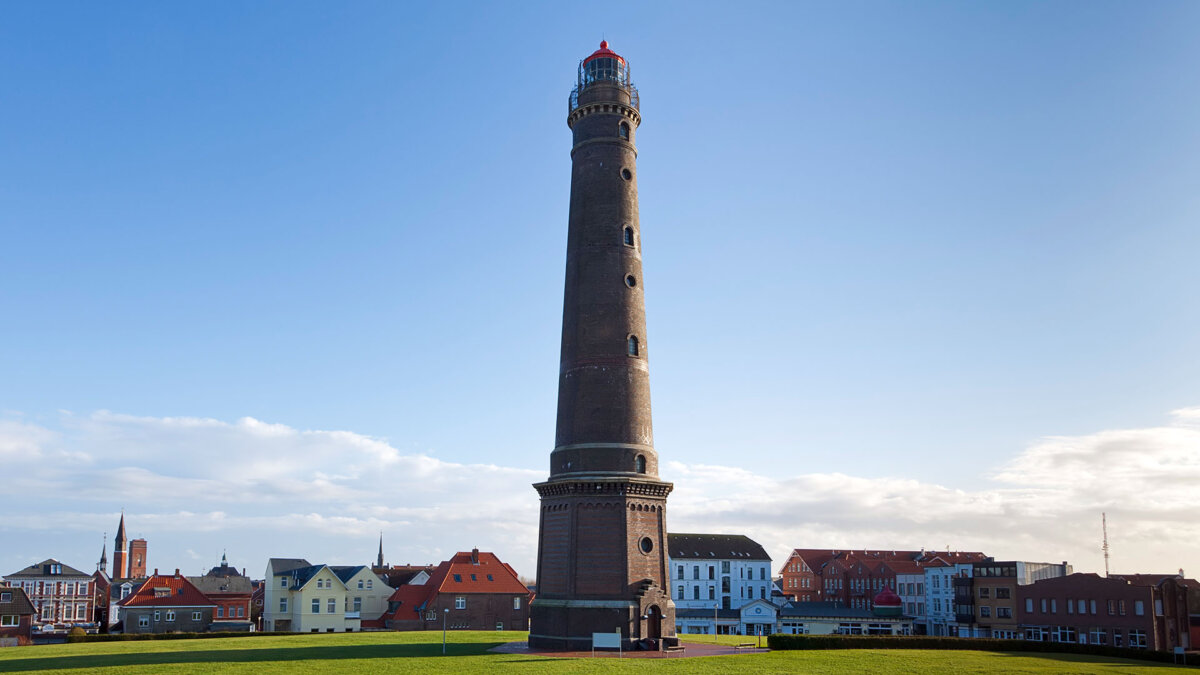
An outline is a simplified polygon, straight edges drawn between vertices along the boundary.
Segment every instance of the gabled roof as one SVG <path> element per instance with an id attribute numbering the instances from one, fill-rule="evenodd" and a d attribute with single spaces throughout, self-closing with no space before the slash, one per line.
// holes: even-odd
<path id="1" fill-rule="evenodd" d="M 37 613 L 24 590 L 20 588 L 0 587 L 0 615 L 31 615 Z M 8 600 L 4 601 L 3 596 L 10 594 Z"/>
<path id="2" fill-rule="evenodd" d="M 214 602 L 207 597 L 186 578 L 178 574 L 170 576 L 162 575 L 152 575 L 138 588 L 118 604 L 124 607 L 192 607 L 215 606 Z"/>
<path id="3" fill-rule="evenodd" d="M 292 579 L 288 587 L 293 589 L 300 588 L 305 585 L 322 570 L 329 566 L 322 564 L 296 568 L 283 573 L 276 573 L 275 577 L 284 576 Z M 346 584 L 338 577 L 339 583 Z M 335 578 L 338 575 L 334 574 Z"/>
<path id="4" fill-rule="evenodd" d="M 92 574 L 83 572 L 66 564 L 61 563 L 55 559 L 46 559 L 46 560 L 5 576 L 5 578 L 23 578 L 48 576 L 61 577 L 84 577 L 90 579 Z M 56 564 L 58 567 L 58 571 L 53 573 L 51 571 Z"/>
<path id="5" fill-rule="evenodd" d="M 330 570 L 345 584 L 349 584 L 350 579 L 357 575 L 361 570 L 370 569 L 364 565 L 357 566 L 330 566 Z M 382 584 L 384 580 L 377 578 Z"/>
<path id="6" fill-rule="evenodd" d="M 419 612 L 440 593 L 455 595 L 480 594 L 529 595 L 529 591 L 519 579 L 512 567 L 501 561 L 493 553 L 474 550 L 470 552 L 457 552 L 450 560 L 442 562 L 433 572 L 429 581 L 422 585 L 405 584 L 396 589 L 389 599 L 389 603 L 399 603 L 390 616 L 395 620 L 412 620 L 420 618 Z"/>
<path id="7" fill-rule="evenodd" d="M 253 589 L 251 582 L 248 578 L 239 574 L 222 577 L 209 574 L 201 577 L 188 577 L 189 581 L 199 590 L 206 595 L 251 594 Z"/>
<path id="8" fill-rule="evenodd" d="M 762 546 L 745 535 L 712 534 L 668 533 L 668 554 L 671 559 L 676 560 L 711 559 L 715 560 L 736 559 L 763 561 L 771 561 L 770 557 Z"/>

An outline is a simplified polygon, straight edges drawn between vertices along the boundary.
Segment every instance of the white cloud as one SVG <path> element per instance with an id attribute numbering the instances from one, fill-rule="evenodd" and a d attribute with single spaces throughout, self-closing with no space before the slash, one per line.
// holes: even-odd
<path id="1" fill-rule="evenodd" d="M 53 555 L 85 570 L 83 561 L 98 558 L 101 532 L 112 533 L 122 506 L 132 535 L 149 538 L 151 565 L 168 569 L 217 557 L 228 548 L 232 564 L 260 570 L 268 556 L 302 556 L 333 564 L 373 560 L 379 532 L 385 533 L 385 553 L 395 562 L 437 562 L 455 551 L 477 547 L 494 550 L 524 574 L 534 575 L 538 500 L 530 484 L 546 479 L 543 471 L 481 464 L 458 464 L 422 454 L 402 454 L 385 440 L 344 431 L 299 430 L 246 417 L 231 423 L 213 419 L 139 417 L 102 411 L 88 416 L 63 415 L 56 430 L 17 420 L 0 420 L 0 458 L 22 472 L 0 527 L 16 545 L 0 561 L 11 568 Z M 1116 568 L 1140 571 L 1200 570 L 1200 528 L 1194 517 L 1200 461 L 1200 408 L 1183 408 L 1167 426 L 1041 439 L 995 471 L 990 489 L 964 490 L 920 481 L 919 477 L 863 478 L 838 473 L 767 477 L 734 467 L 666 463 L 662 476 L 676 484 L 667 512 L 672 531 L 742 532 L 762 542 L 779 563 L 792 547 L 885 548 L 946 548 L 981 551 L 1007 558 L 1073 562 L 1082 569 L 1099 568 L 1099 512 L 1107 511 Z"/>

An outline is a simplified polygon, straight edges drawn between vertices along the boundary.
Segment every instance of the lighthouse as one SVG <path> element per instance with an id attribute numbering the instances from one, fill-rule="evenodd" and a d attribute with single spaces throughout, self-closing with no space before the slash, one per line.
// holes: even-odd
<path id="1" fill-rule="evenodd" d="M 567 122 L 572 133 L 571 180 L 555 447 L 551 454 L 549 480 L 534 485 L 541 499 L 536 601 L 531 605 L 529 645 L 536 648 L 573 650 L 590 648 L 592 633 L 620 633 L 627 647 L 637 640 L 674 641 L 675 609 L 669 591 L 665 503 L 673 485 L 658 479 L 658 456 L 653 447 L 648 361 L 651 347 L 646 328 L 636 165 L 636 134 L 641 121 L 638 89 L 631 83 L 629 63 L 601 41 L 599 49 L 579 63 L 576 87 L 570 93 Z"/>

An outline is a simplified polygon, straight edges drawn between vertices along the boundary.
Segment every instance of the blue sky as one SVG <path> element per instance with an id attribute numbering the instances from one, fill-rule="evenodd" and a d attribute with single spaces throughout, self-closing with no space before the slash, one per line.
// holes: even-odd
<path id="1" fill-rule="evenodd" d="M 604 38 L 629 60 L 642 96 L 639 177 L 656 446 L 680 492 L 671 521 L 756 533 L 777 557 L 790 546 L 955 547 L 1098 566 L 1099 511 L 1106 508 L 1129 567 L 1200 569 L 1200 530 L 1176 512 L 1161 482 L 1200 478 L 1199 313 L 1200 68 L 1196 3 L 659 3 L 606 10 L 549 3 L 141 3 L 13 4 L 0 28 L 0 237 L 0 456 L 8 467 L 39 466 L 0 520 L 19 545 L 0 556 L 7 571 L 51 555 L 85 568 L 120 508 L 137 515 L 163 564 L 229 547 L 256 570 L 268 555 L 373 556 L 373 533 L 383 528 L 399 556 L 416 559 L 486 544 L 525 571 L 533 554 L 479 529 L 456 539 L 430 523 L 490 509 L 455 492 L 495 493 L 511 522 L 535 522 L 536 496 L 527 486 L 546 471 L 553 435 L 569 170 L 566 100 L 578 62 Z M 487 475 L 489 465 L 509 478 L 416 498 L 411 484 L 422 471 Z M 867 497 L 889 491 L 946 497 L 905 505 L 961 515 L 957 521 L 920 525 Z M 1049 490 L 1057 501 L 1028 506 L 1046 521 L 980 538 L 979 524 Z M 291 466 L 287 481 L 341 486 L 311 502 L 239 464 Z M 379 485 L 320 457 L 362 448 L 389 468 Z M 275 497 L 208 499 L 200 487 L 225 481 Z M 297 551 L 298 514 L 318 517 L 328 535 Z M 243 418 L 318 445 L 260 444 L 261 430 Z M 167 524 L 194 516 L 206 522 L 203 536 L 181 537 Z M 829 501 L 789 503 L 798 484 Z M 705 473 L 712 466 L 746 472 L 742 482 Z M 280 521 L 233 524 L 215 512 Z M 93 487 L 135 479 L 142 491 Z M 764 522 L 763 513 L 790 510 L 790 521 Z"/>

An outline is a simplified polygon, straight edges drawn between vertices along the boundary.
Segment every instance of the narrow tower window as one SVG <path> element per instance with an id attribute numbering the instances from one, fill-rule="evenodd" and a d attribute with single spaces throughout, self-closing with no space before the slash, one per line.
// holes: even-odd
<path id="1" fill-rule="evenodd" d="M 637 473 L 646 473 L 646 460 L 644 455 L 638 455 L 635 459 L 635 469 Z"/>
<path id="2" fill-rule="evenodd" d="M 637 337 L 631 335 L 628 339 L 628 352 L 629 356 L 639 356 L 640 351 L 639 346 L 639 342 Z"/>
<path id="3" fill-rule="evenodd" d="M 634 246 L 634 232 L 632 227 L 625 226 L 624 231 L 624 244 L 628 246 Z"/>
<path id="4" fill-rule="evenodd" d="M 630 135 L 630 128 L 627 122 L 621 122 L 619 125 L 619 137 L 622 139 L 628 140 Z"/>

